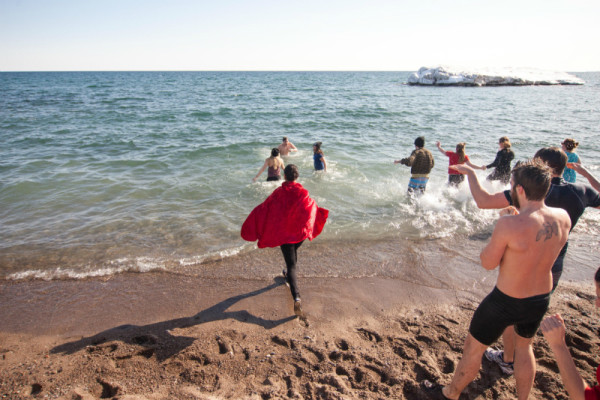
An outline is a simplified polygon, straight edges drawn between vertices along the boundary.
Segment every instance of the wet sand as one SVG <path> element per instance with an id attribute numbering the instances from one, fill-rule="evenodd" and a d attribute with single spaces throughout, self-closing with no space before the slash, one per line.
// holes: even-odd
<path id="1" fill-rule="evenodd" d="M 237 277 L 216 278 L 166 273 L 124 274 L 104 278 L 73 281 L 1 282 L 0 287 L 0 395 L 12 399 L 47 398 L 78 399 L 207 399 L 230 398 L 414 399 L 429 398 L 418 386 L 423 379 L 448 383 L 459 359 L 473 310 L 492 287 L 497 273 L 479 270 L 459 275 L 472 280 L 461 289 L 451 284 L 461 272 L 434 258 L 419 261 L 422 266 L 406 279 L 388 277 L 326 278 L 299 275 L 306 319 L 294 318 L 289 290 L 274 270 L 272 278 L 251 280 Z M 560 312 L 568 323 L 568 340 L 577 365 L 586 380 L 592 383 L 599 360 L 598 316 L 593 304 L 594 292 L 592 282 L 570 281 L 568 273 L 552 299 L 551 312 Z M 461 399 L 515 399 L 515 378 L 503 375 L 498 367 L 484 359 L 479 377 L 468 387 Z M 540 333 L 534 341 L 538 370 L 531 398 L 566 399 L 554 360 Z M 208 271 L 241 271 L 257 254 L 231 258 L 205 266 Z M 310 251 L 304 252 L 303 265 L 320 265 L 322 260 Z M 350 256 L 340 263 L 350 267 L 362 258 Z M 422 245 L 433 251 L 440 243 L 431 242 Z M 438 275 L 433 279 L 417 281 L 427 275 Z M 444 269 L 451 279 L 436 273 Z"/>

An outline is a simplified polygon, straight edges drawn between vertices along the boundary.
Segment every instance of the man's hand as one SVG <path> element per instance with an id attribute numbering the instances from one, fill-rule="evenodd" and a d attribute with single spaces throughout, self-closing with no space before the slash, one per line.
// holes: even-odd
<path id="1" fill-rule="evenodd" d="M 566 329 L 562 317 L 558 314 L 556 314 L 545 318 L 541 323 L 540 327 L 543 334 L 546 339 L 551 347 L 565 344 L 565 333 Z"/>
<path id="2" fill-rule="evenodd" d="M 519 211 L 513 206 L 509 206 L 507 207 L 502 209 L 499 214 L 501 215 L 499 216 L 514 215 L 518 215 L 519 213 Z"/>
<path id="3" fill-rule="evenodd" d="M 466 174 L 471 171 L 475 171 L 472 168 L 464 164 L 458 164 L 450 166 L 449 165 L 449 169 L 453 169 L 462 174 Z"/>
<path id="4" fill-rule="evenodd" d="M 577 163 L 568 163 L 567 162 L 566 167 L 572 169 L 576 172 L 585 176 L 587 172 L 588 173 L 589 173 L 585 167 L 581 164 Z"/>

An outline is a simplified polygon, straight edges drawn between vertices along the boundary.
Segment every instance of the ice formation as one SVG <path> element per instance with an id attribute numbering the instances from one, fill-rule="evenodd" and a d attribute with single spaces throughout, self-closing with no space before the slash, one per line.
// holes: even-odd
<path id="1" fill-rule="evenodd" d="M 423 67 L 417 72 L 412 73 L 408 78 L 408 85 L 443 86 L 514 86 L 537 85 L 583 85 L 584 81 L 576 76 L 563 72 L 557 72 L 529 69 L 506 68 L 504 69 L 488 69 L 470 70 L 441 66 L 433 68 Z"/>

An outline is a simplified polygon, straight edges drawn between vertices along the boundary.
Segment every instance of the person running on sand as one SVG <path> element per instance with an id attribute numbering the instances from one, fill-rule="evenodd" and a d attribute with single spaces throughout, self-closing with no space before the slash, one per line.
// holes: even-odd
<path id="1" fill-rule="evenodd" d="M 271 152 L 271 156 L 265 159 L 265 161 L 258 173 L 253 179 L 255 182 L 265 169 L 268 168 L 268 172 L 267 181 L 277 181 L 281 179 L 281 169 L 284 168 L 284 163 L 279 155 L 279 151 L 277 148 L 273 148 Z"/>
<path id="2" fill-rule="evenodd" d="M 439 151 L 446 156 L 449 157 L 449 167 L 459 164 L 466 164 L 475 169 L 485 170 L 485 167 L 477 166 L 471 163 L 469 157 L 465 153 L 465 143 L 463 142 L 456 144 L 456 152 L 446 151 L 441 146 L 441 142 L 437 140 L 436 145 Z M 448 181 L 450 185 L 456 186 L 464 181 L 465 175 L 451 168 L 448 168 Z"/>
<path id="3" fill-rule="evenodd" d="M 290 152 L 297 152 L 297 148 L 290 142 L 289 142 L 287 137 L 283 136 L 283 141 L 278 147 L 281 156 L 285 156 L 289 155 Z"/>
<path id="4" fill-rule="evenodd" d="M 321 150 L 322 142 L 317 142 L 313 144 L 313 155 L 314 167 L 316 171 L 318 171 L 323 170 L 325 173 L 327 170 L 327 165 L 326 160 L 325 160 L 323 151 Z"/>
<path id="5" fill-rule="evenodd" d="M 505 184 L 508 184 L 510 179 L 511 163 L 515 156 L 513 151 L 511 149 L 511 144 L 507 136 L 499 138 L 499 144 L 500 150 L 498 151 L 494 162 L 484 167 L 487 169 L 495 167 L 495 170 L 486 178 L 491 181 L 498 180 Z"/>
<path id="6" fill-rule="evenodd" d="M 394 165 L 399 163 L 411 167 L 411 177 L 408 186 L 408 194 L 421 194 L 425 192 L 427 183 L 429 179 L 429 174 L 434 166 L 434 158 L 430 151 L 424 148 L 425 144 L 425 138 L 421 136 L 414 140 L 415 149 L 411 153 L 410 157 L 399 160 L 395 160 Z"/>
<path id="7" fill-rule="evenodd" d="M 441 389 L 442 395 L 449 399 L 458 399 L 462 391 L 477 375 L 480 369 L 482 357 L 487 347 L 497 341 L 507 327 L 514 325 L 516 334 L 515 357 L 515 374 L 518 399 L 527 399 L 532 388 L 535 375 L 535 360 L 532 348 L 533 339 L 548 308 L 553 284 L 551 270 L 553 263 L 567 240 L 571 223 L 566 210 L 546 206 L 544 200 L 551 184 L 551 170 L 538 159 L 518 165 L 512 173 L 511 184 L 512 198 L 515 206 L 504 209 L 495 227 L 490 241 L 482 251 L 480 257 L 482 266 L 489 271 L 499 266 L 499 272 L 496 285 L 492 291 L 480 304 L 474 313 L 463 349 L 463 356 L 457 366 L 450 384 Z"/>
<path id="8" fill-rule="evenodd" d="M 561 143 L 562 149 L 567 155 L 568 159 L 568 163 L 582 164 L 578 155 L 574 151 L 580 143 L 571 138 L 567 138 Z M 562 177 L 565 181 L 573 183 L 576 182 L 576 173 L 572 168 L 566 167 Z"/>
<path id="9" fill-rule="evenodd" d="M 566 164 L 567 157 L 563 151 L 556 147 L 539 149 L 534 158 L 541 160 L 551 168 L 552 174 L 551 186 L 544 202 L 550 207 L 556 207 L 564 209 L 569 215 L 571 222 L 571 230 L 575 227 L 579 219 L 587 207 L 600 208 L 600 195 L 596 189 L 582 184 L 573 184 L 565 182 L 561 177 Z M 510 190 L 491 194 L 484 190 L 480 184 L 474 170 L 464 165 L 452 166 L 459 171 L 467 174 L 470 190 L 478 207 L 482 209 L 500 209 L 514 204 Z M 513 371 L 515 336 L 514 329 L 510 326 L 503 335 L 504 350 L 490 348 L 486 350 L 485 355 L 487 359 L 499 365 L 503 373 L 510 375 Z M 553 291 L 557 286 L 563 271 L 564 260 L 569 246 L 567 242 L 556 259 L 552 268 L 553 282 Z M 589 175 L 590 182 L 594 181 L 598 183 L 593 176 L 582 167 L 582 175 Z"/>
<path id="10" fill-rule="evenodd" d="M 579 373 L 575 365 L 566 343 L 565 338 L 566 329 L 564 321 L 559 314 L 555 314 L 544 319 L 541 324 L 540 328 L 552 351 L 555 356 L 561 378 L 570 399 L 582 400 L 593 399 L 600 400 L 600 365 L 596 371 L 596 379 L 598 384 L 593 387 L 588 386 Z M 600 309 L 600 268 L 596 271 L 594 279 L 596 295 L 595 306 Z"/>
<path id="11" fill-rule="evenodd" d="M 248 241 L 258 241 L 259 248 L 280 246 L 287 268 L 284 272 L 285 279 L 290 288 L 294 304 L 295 315 L 302 316 L 301 299 L 297 283 L 296 265 L 297 261 L 297 250 L 306 239 L 312 240 L 320 234 L 328 217 L 329 211 L 316 205 L 315 201 L 309 197 L 309 192 L 296 181 L 299 176 L 297 166 L 290 164 L 285 167 L 284 172 L 285 181 L 262 203 L 254 208 L 243 224 L 241 230 L 241 237 Z"/>

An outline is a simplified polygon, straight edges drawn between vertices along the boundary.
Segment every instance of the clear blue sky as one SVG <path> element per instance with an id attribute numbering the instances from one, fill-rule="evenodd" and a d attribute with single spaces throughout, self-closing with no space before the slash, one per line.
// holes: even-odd
<path id="1" fill-rule="evenodd" d="M 476 67 L 526 67 L 564 71 L 600 71 L 600 0 L 516 0 L 497 1 L 475 0 L 372 0 L 368 1 L 342 0 L 209 0 L 0 0 L 0 71 L 81 70 L 416 70 L 422 66 L 453 65 Z"/>

